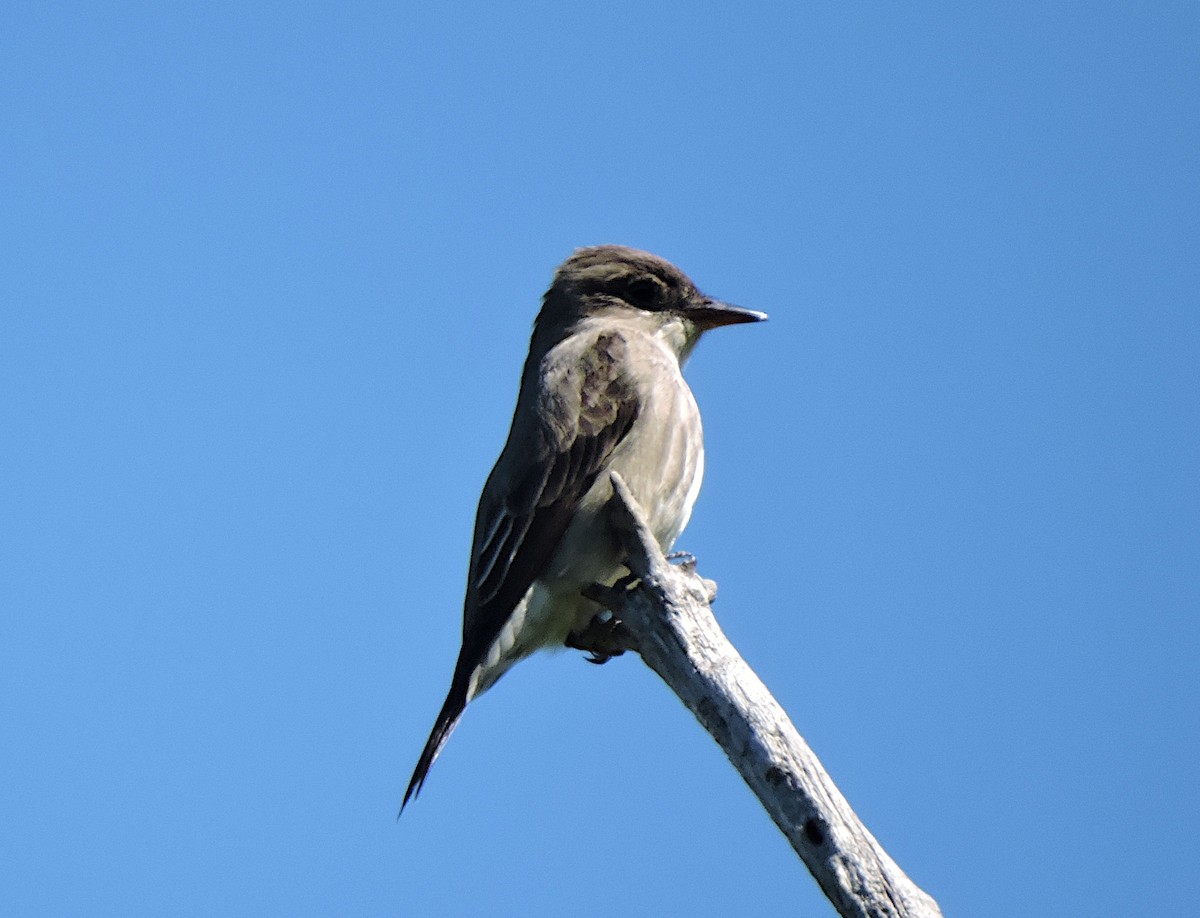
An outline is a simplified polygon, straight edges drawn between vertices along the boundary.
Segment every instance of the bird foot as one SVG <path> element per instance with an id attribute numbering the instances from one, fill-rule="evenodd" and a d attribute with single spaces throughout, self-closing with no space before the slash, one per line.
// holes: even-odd
<path id="1" fill-rule="evenodd" d="M 611 586 L 600 583 L 593 583 L 587 586 L 581 591 L 584 597 L 589 599 L 608 610 L 618 608 L 623 599 L 622 595 L 633 588 L 640 581 L 637 576 L 631 573 L 619 579 Z"/>
<path id="2" fill-rule="evenodd" d="M 637 650 L 636 641 L 632 633 L 623 623 L 610 612 L 605 611 L 595 615 L 585 628 L 569 633 L 564 643 L 567 647 L 588 652 L 587 662 L 599 665 L 630 650 Z"/>
<path id="3" fill-rule="evenodd" d="M 697 563 L 697 557 L 692 553 L 685 550 L 676 550 L 666 554 L 666 560 L 670 562 L 675 563 L 690 571 L 694 571 Z"/>

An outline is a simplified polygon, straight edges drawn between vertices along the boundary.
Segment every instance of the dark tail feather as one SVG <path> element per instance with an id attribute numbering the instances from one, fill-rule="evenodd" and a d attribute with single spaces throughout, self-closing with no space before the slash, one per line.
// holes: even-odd
<path id="1" fill-rule="evenodd" d="M 433 728 L 419 759 L 404 796 L 397 819 L 401 816 L 409 800 L 417 797 L 435 760 L 461 718 L 467 703 L 465 686 L 460 686 L 456 679 L 438 715 Z"/>

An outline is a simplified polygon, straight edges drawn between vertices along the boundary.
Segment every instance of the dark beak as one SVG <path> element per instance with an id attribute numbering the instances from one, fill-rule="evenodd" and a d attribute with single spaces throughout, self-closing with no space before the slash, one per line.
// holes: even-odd
<path id="1" fill-rule="evenodd" d="M 709 329 L 723 326 L 763 321 L 768 318 L 765 313 L 736 306 L 707 298 L 705 298 L 687 310 L 687 317 L 702 329 Z"/>

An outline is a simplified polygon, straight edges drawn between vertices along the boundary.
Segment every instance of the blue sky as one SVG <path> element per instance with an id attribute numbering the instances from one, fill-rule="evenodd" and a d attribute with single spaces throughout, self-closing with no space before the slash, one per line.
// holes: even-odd
<path id="1" fill-rule="evenodd" d="M 1199 859 L 1196 765 L 1200 752 L 1200 416 L 1199 13 L 1195 4 L 427 4 L 8 4 L 1 16 L 0 255 L 0 731 L 0 888 L 10 915 L 394 916 L 833 913 L 714 743 L 635 657 L 593 668 L 572 652 L 526 661 L 469 711 L 415 805 L 394 821 L 402 790 L 451 676 L 475 499 L 506 432 L 530 325 L 553 268 L 577 245 L 620 241 L 678 262 L 708 293 L 771 313 L 769 324 L 719 331 L 701 344 L 687 369 L 707 423 L 708 473 L 684 546 L 721 588 L 716 614 L 886 849 L 951 915 L 1131 915 L 1182 897 Z"/>

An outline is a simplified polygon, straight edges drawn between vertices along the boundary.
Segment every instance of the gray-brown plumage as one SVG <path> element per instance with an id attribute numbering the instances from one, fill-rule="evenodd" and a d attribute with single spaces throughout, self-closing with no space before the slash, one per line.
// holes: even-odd
<path id="1" fill-rule="evenodd" d="M 540 648 L 562 646 L 586 629 L 601 608 L 582 594 L 592 583 L 612 584 L 624 571 L 620 551 L 607 526 L 604 509 L 612 491 L 607 471 L 618 470 L 648 517 L 651 528 L 662 547 L 668 549 L 688 522 L 704 471 L 700 413 L 680 370 L 702 332 L 718 326 L 764 320 L 764 314 L 726 305 L 703 295 L 679 269 L 655 255 L 625 247 L 608 245 L 579 249 L 558 268 L 536 320 L 508 440 L 484 487 L 477 513 L 464 608 L 463 641 L 449 691 L 405 793 L 401 809 L 419 792 L 430 768 L 470 700 L 490 688 L 511 665 Z"/>

